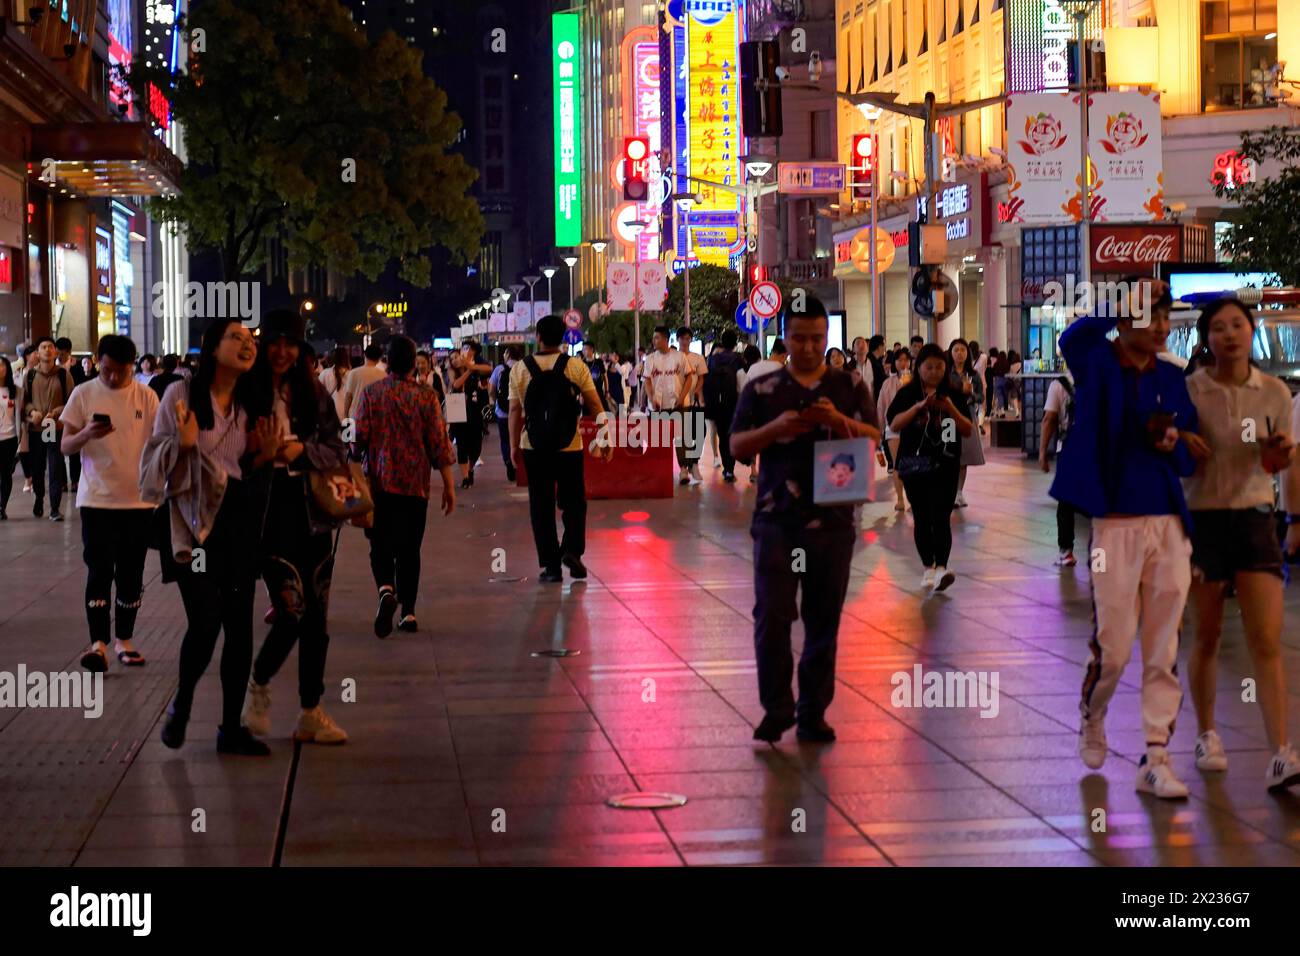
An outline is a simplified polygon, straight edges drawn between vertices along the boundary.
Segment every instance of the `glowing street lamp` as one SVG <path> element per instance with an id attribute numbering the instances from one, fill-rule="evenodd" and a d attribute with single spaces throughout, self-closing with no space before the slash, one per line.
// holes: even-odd
<path id="1" fill-rule="evenodd" d="M 554 309 L 553 300 L 552 281 L 554 274 L 558 271 L 556 267 L 547 265 L 541 268 L 541 272 L 548 282 L 548 300 L 551 304 L 551 308 Z"/>
<path id="2" fill-rule="evenodd" d="M 574 267 L 579 260 L 577 256 L 568 256 L 563 259 L 569 269 L 569 309 L 572 310 L 574 306 L 573 273 Z"/>

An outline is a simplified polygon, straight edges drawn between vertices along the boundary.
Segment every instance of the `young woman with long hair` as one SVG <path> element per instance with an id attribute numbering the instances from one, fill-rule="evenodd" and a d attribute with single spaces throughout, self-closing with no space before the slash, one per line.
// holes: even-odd
<path id="1" fill-rule="evenodd" d="M 254 662 L 243 719 L 245 726 L 258 737 L 270 732 L 270 684 L 296 643 L 298 647 L 298 678 L 301 712 L 292 737 L 298 741 L 341 745 L 348 736 L 323 709 L 324 677 L 329 640 L 326 620 L 339 525 L 315 506 L 309 481 L 312 472 L 346 476 L 347 453 L 333 401 L 312 375 L 304 345 L 302 319 L 288 310 L 277 310 L 262 317 L 259 354 L 249 377 L 264 411 L 271 417 L 283 442 L 274 464 L 261 541 L 261 573 L 275 612 L 272 626 Z"/>
<path id="2" fill-rule="evenodd" d="M 452 354 L 452 365 L 454 376 L 451 391 L 465 393 L 467 421 L 454 423 L 450 426 L 463 476 L 461 488 L 471 488 L 474 483 L 474 470 L 482 452 L 483 428 L 482 414 L 487 402 L 486 381 L 492 370 L 490 366 L 481 362 L 482 346 L 473 340 L 465 342 L 460 351 Z"/>
<path id="3" fill-rule="evenodd" d="M 319 380 L 326 392 L 333 400 L 338 418 L 343 416 L 345 399 L 344 381 L 351 368 L 351 352 L 346 346 L 338 346 L 332 352 L 333 362 L 329 368 L 322 369 L 319 375 Z"/>
<path id="4" fill-rule="evenodd" d="M 964 410 L 964 396 L 952 392 L 946 353 L 935 343 L 923 345 L 916 358 L 917 372 L 912 381 L 898 390 L 887 412 L 892 429 L 900 435 L 896 464 L 913 510 L 915 544 L 925 569 L 922 585 L 943 592 L 956 577 L 947 567 L 952 545 L 951 516 L 957 492 L 961 442 L 973 432 L 973 425 Z"/>
<path id="5" fill-rule="evenodd" d="M 974 356 L 971 348 L 964 339 L 958 338 L 951 342 L 947 353 L 949 368 L 949 383 L 958 406 L 973 423 L 978 423 L 979 411 L 984 399 L 982 377 L 976 372 Z M 957 496 L 955 500 L 955 507 L 966 507 L 968 503 L 964 496 L 964 487 L 967 477 L 968 467 L 985 465 L 985 460 L 979 431 L 975 429 L 970 436 L 962 437 L 961 454 Z"/>
<path id="6" fill-rule="evenodd" d="M 7 520 L 6 510 L 12 491 L 14 469 L 18 454 L 19 438 L 18 420 L 19 396 L 12 365 L 7 357 L 0 355 L 0 520 Z"/>
<path id="7" fill-rule="evenodd" d="M 141 462 L 141 498 L 167 506 L 161 512 L 167 526 L 158 540 L 164 580 L 179 585 L 187 619 L 187 630 L 180 649 L 178 689 L 164 719 L 160 738 L 171 749 L 183 746 L 196 688 L 212 657 L 218 637 L 224 632 L 221 666 L 222 719 L 217 736 L 218 752 L 262 756 L 270 751 L 241 724 L 241 711 L 252 658 L 253 607 L 258 569 L 258 546 L 265 509 L 266 467 L 277 458 L 283 443 L 271 417 L 257 417 L 264 410 L 248 375 L 257 356 L 256 340 L 238 319 L 214 321 L 203 334 L 198 369 L 192 382 L 174 381 L 165 392 Z"/>
<path id="8" fill-rule="evenodd" d="M 1184 484 L 1192 517 L 1192 600 L 1196 610 L 1195 642 L 1189 660 L 1189 685 L 1197 716 L 1196 766 L 1203 771 L 1226 771 L 1227 755 L 1215 726 L 1217 666 L 1227 587 L 1235 589 L 1258 692 L 1259 708 L 1273 756 L 1265 770 L 1266 787 L 1273 789 L 1300 783 L 1300 762 L 1287 733 L 1288 696 L 1281 642 L 1283 619 L 1283 557 L 1274 522 L 1273 476 L 1288 469 L 1296 454 L 1290 431 L 1291 396 L 1284 382 L 1259 370 L 1249 361 L 1256 323 L 1249 308 L 1233 297 L 1206 304 L 1198 320 L 1200 367 L 1186 380 L 1189 394 L 1197 409 L 1199 432 L 1210 452 Z M 1253 427 L 1254 434 L 1248 439 L 1243 431 Z"/>

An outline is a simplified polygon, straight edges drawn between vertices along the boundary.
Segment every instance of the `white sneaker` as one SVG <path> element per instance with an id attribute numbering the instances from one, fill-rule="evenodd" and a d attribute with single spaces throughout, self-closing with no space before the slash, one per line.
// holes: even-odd
<path id="1" fill-rule="evenodd" d="M 348 738 L 347 733 L 335 723 L 319 704 L 311 710 L 302 710 L 292 738 L 304 742 L 314 742 L 320 744 L 343 744 Z"/>
<path id="2" fill-rule="evenodd" d="M 1101 768 L 1107 757 L 1108 749 L 1103 717 L 1082 720 L 1078 740 L 1078 751 L 1082 760 L 1087 767 L 1094 770 Z"/>
<path id="3" fill-rule="evenodd" d="M 1138 769 L 1136 781 L 1137 792 L 1149 793 L 1163 799 L 1177 799 L 1186 798 L 1189 794 L 1188 788 L 1176 775 L 1169 760 L 1168 752 L 1162 748 L 1152 748 L 1144 757 Z"/>
<path id="4" fill-rule="evenodd" d="M 1291 746 L 1287 745 L 1280 749 L 1273 757 L 1265 776 L 1267 789 L 1271 790 L 1292 786 L 1300 782 L 1300 758 Z"/>
<path id="5" fill-rule="evenodd" d="M 703 481 L 698 464 L 693 464 L 690 469 L 691 476 L 697 484 Z"/>
<path id="6" fill-rule="evenodd" d="M 924 573 L 922 581 L 922 586 L 927 589 L 933 588 L 936 578 L 936 569 L 927 567 Z"/>
<path id="7" fill-rule="evenodd" d="M 1059 567 L 1074 567 L 1077 563 L 1077 559 L 1073 554 L 1072 550 L 1061 551 L 1054 564 Z"/>
<path id="8" fill-rule="evenodd" d="M 955 507 L 967 507 L 968 503 L 963 494 L 960 492 L 956 495 L 955 502 Z"/>
<path id="9" fill-rule="evenodd" d="M 1197 768 L 1203 771 L 1225 771 L 1229 768 L 1225 749 L 1217 732 L 1212 729 L 1198 736 L 1195 746 L 1195 763 Z"/>
<path id="10" fill-rule="evenodd" d="M 261 737 L 270 734 L 270 712 L 271 698 L 269 685 L 259 685 L 250 677 L 248 685 L 248 695 L 242 718 L 243 723 L 253 735 Z"/>
<path id="11" fill-rule="evenodd" d="M 721 469 L 722 467 L 722 462 L 719 460 L 715 460 L 714 468 L 717 469 Z"/>
<path id="12" fill-rule="evenodd" d="M 937 593 L 946 590 L 955 580 L 955 574 L 942 566 L 936 569 L 934 589 Z"/>

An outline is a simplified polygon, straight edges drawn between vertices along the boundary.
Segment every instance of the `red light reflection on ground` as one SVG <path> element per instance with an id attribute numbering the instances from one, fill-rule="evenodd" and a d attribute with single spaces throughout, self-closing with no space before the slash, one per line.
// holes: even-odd
<path id="1" fill-rule="evenodd" d="M 640 511 L 627 511 L 621 516 L 624 521 L 635 522 L 639 522 L 648 521 L 650 516 L 648 512 Z"/>

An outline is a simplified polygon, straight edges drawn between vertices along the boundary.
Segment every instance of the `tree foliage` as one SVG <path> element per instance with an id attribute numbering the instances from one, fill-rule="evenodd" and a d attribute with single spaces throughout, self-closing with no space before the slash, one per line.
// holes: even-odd
<path id="1" fill-rule="evenodd" d="M 389 31 L 373 44 L 337 0 L 205 0 L 175 29 L 187 31 L 193 53 L 191 72 L 175 74 L 137 65 L 128 78 L 138 104 L 146 104 L 151 83 L 171 101 L 173 121 L 182 124 L 188 158 L 177 197 L 150 201 L 150 212 L 158 219 L 183 225 L 192 248 L 218 250 L 227 280 L 252 273 L 264 262 L 267 238 L 283 240 L 291 267 L 321 266 L 377 279 L 390 261 L 399 260 L 401 277 L 418 286 L 429 285 L 430 263 L 423 250 L 442 245 L 460 263 L 476 256 L 484 225 L 476 201 L 465 193 L 478 174 L 460 156 L 450 151 L 462 124 L 446 107 L 446 95 L 422 72 L 420 52 Z"/>
<path id="2" fill-rule="evenodd" d="M 1215 195 L 1233 200 L 1236 207 L 1231 224 L 1221 241 L 1221 247 L 1230 258 L 1238 262 L 1249 262 L 1253 270 L 1277 273 L 1283 285 L 1300 286 L 1300 215 L 1300 129 L 1271 127 L 1262 131 L 1243 132 L 1239 153 L 1242 158 L 1254 161 L 1261 168 L 1267 160 L 1279 163 L 1282 169 L 1277 176 L 1229 186 L 1220 179 L 1215 183 Z"/>

